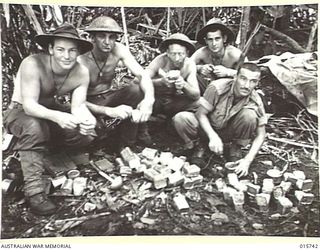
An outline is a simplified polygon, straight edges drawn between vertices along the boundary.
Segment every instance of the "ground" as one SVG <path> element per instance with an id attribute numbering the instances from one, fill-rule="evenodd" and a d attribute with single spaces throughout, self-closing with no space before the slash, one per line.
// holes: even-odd
<path id="1" fill-rule="evenodd" d="M 59 208 L 57 213 L 51 216 L 37 216 L 31 213 L 24 201 L 22 192 L 9 192 L 2 197 L 2 217 L 1 238 L 19 238 L 65 236 L 143 235 L 231 235 L 276 236 L 296 236 L 319 237 L 319 171 L 318 166 L 301 148 L 284 145 L 283 149 L 290 153 L 295 154 L 297 161 L 291 161 L 287 171 L 302 170 L 306 175 L 307 179 L 312 179 L 314 183 L 311 193 L 315 195 L 312 205 L 298 205 L 294 196 L 294 187 L 286 195 L 294 204 L 293 208 L 283 212 L 272 197 L 268 211 L 261 212 L 253 197 L 246 195 L 243 210 L 235 211 L 234 205 L 219 192 L 214 181 L 226 174 L 220 167 L 218 160 L 211 157 L 207 170 L 201 172 L 204 177 L 203 182 L 190 189 L 184 189 L 181 185 L 155 190 L 141 174 L 133 174 L 123 178 L 123 185 L 121 189 L 114 191 L 107 188 L 106 181 L 87 165 L 78 165 L 81 175 L 89 178 L 87 191 L 81 196 L 51 196 Z M 181 152 L 181 142 L 170 123 L 158 122 L 149 122 L 150 131 L 154 143 L 151 147 L 163 151 L 170 151 L 178 156 Z M 268 152 L 267 147 L 273 145 L 280 150 L 282 146 L 267 139 L 266 143 L 252 165 L 250 174 L 246 179 L 253 181 L 257 176 L 257 183 L 261 185 L 263 179 L 267 177 L 266 173 L 269 168 L 263 162 L 270 160 L 281 169 L 285 165 L 274 152 Z M 90 149 L 90 159 L 96 160 L 106 157 L 113 163 L 116 156 L 107 148 L 99 146 Z M 173 199 L 179 192 L 185 196 L 190 208 L 179 211 L 174 205 Z M 86 201 L 97 205 L 93 211 L 86 211 L 85 206 Z M 133 150 L 141 153 L 142 146 L 137 145 Z M 119 176 L 119 169 L 115 168 L 112 173 Z M 268 131 L 272 131 L 272 126 L 268 126 Z"/>

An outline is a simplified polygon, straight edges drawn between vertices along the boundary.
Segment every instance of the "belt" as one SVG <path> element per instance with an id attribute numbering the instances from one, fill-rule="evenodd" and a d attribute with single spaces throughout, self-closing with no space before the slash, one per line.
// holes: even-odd
<path id="1" fill-rule="evenodd" d="M 22 109 L 23 107 L 23 105 L 17 102 L 13 101 L 9 104 L 8 109 Z"/>

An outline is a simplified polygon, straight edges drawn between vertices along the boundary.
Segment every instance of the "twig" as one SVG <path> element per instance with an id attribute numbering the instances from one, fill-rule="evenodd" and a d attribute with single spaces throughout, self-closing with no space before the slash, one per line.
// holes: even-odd
<path id="1" fill-rule="evenodd" d="M 109 215 L 110 215 L 110 212 L 102 212 L 104 213 L 90 215 L 86 216 L 70 218 L 58 220 L 54 221 L 57 223 L 61 223 L 71 221 L 76 221 L 80 220 L 83 221 L 93 219 L 104 216 Z"/>
<path id="2" fill-rule="evenodd" d="M 85 200 L 80 204 L 81 205 L 77 207 L 79 208 L 76 208 L 75 213 L 74 211 L 75 215 L 77 215 L 79 210 L 83 207 L 88 200 L 88 199 Z"/>
<path id="3" fill-rule="evenodd" d="M 308 231 L 309 224 L 307 222 L 304 227 L 303 234 L 304 237 L 307 237 L 308 235 L 307 231 Z"/>
<path id="4" fill-rule="evenodd" d="M 297 216 L 294 214 L 290 216 L 284 220 L 280 223 L 278 224 L 281 225 L 282 225 L 289 221 L 293 218 Z"/>
<path id="5" fill-rule="evenodd" d="M 280 151 L 284 152 L 284 150 L 282 150 L 271 145 L 268 145 L 266 146 L 268 151 L 279 159 L 286 162 L 289 161 L 273 151 L 277 151 L 275 152 Z"/>
<path id="6" fill-rule="evenodd" d="M 271 136 L 272 135 L 267 135 L 267 138 L 274 141 L 285 143 L 285 144 L 289 144 L 295 146 L 307 148 L 316 149 L 316 147 L 312 145 L 303 143 L 296 142 L 285 139 L 283 139 Z"/>

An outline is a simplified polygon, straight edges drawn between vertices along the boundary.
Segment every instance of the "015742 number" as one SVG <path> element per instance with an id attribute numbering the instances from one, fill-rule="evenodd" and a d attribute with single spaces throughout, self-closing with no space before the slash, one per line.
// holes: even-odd
<path id="1" fill-rule="evenodd" d="M 301 244 L 299 245 L 301 249 L 319 249 L 319 245 L 317 244 L 313 244 L 310 243 L 306 244 Z"/>

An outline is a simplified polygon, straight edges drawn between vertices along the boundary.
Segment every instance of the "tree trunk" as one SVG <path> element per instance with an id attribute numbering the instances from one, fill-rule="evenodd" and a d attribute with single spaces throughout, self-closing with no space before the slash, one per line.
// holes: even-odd
<path id="1" fill-rule="evenodd" d="M 202 14 L 203 26 L 207 25 L 206 24 L 206 20 L 205 7 L 200 8 L 202 9 Z"/>
<path id="2" fill-rule="evenodd" d="M 270 33 L 273 36 L 281 39 L 287 43 L 294 51 L 296 53 L 303 53 L 307 52 L 304 48 L 299 45 L 296 41 L 287 35 L 281 32 L 274 29 L 268 27 L 264 25 L 262 25 L 266 32 Z"/>
<path id="3" fill-rule="evenodd" d="M 167 27 L 166 29 L 167 33 L 167 38 L 170 34 L 170 21 L 171 11 L 169 6 L 167 9 L 167 15 L 168 13 L 167 18 Z"/>
<path id="4" fill-rule="evenodd" d="M 317 20 L 313 25 L 310 32 L 308 43 L 306 49 L 308 51 L 312 51 L 312 47 L 316 33 L 316 32 L 318 25 Z"/>
<path id="5" fill-rule="evenodd" d="M 250 15 L 250 7 L 248 6 L 244 6 L 246 7 L 242 7 L 242 12 L 240 26 L 239 33 L 240 31 L 240 41 L 239 46 L 238 46 L 240 50 L 243 50 L 246 43 L 247 35 L 248 29 L 249 31 L 250 23 L 249 19 Z"/>
<path id="6" fill-rule="evenodd" d="M 32 5 L 22 5 L 23 8 L 25 12 L 27 17 L 29 18 L 31 23 L 34 27 L 38 35 L 44 33 L 40 24 L 37 19 L 35 14 L 31 6 Z"/>
<path id="7" fill-rule="evenodd" d="M 122 21 L 124 33 L 124 40 L 127 47 L 129 48 L 128 33 L 127 29 L 126 20 L 125 14 L 124 7 L 121 7 L 121 11 Z"/>

